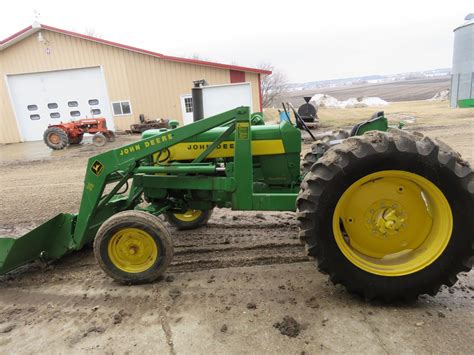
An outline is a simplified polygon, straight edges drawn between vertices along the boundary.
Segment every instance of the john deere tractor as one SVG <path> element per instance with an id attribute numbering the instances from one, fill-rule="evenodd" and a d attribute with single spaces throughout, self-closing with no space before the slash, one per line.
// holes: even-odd
<path id="1" fill-rule="evenodd" d="M 421 294 L 436 294 L 442 284 L 453 285 L 459 272 L 471 270 L 474 241 L 474 174 L 468 163 L 446 145 L 417 133 L 388 128 L 387 119 L 381 114 L 354 127 L 349 138 L 324 140 L 315 144 L 311 152 L 301 161 L 301 132 L 293 122 L 284 121 L 277 125 L 262 125 L 262 120 L 250 113 L 248 107 L 240 107 L 181 127 L 149 131 L 138 142 L 89 158 L 79 214 L 61 214 L 20 238 L 0 238 L 0 273 L 5 273 L 36 259 L 53 260 L 93 242 L 95 256 L 102 269 L 115 280 L 129 284 L 153 282 L 167 269 L 173 259 L 173 240 L 170 231 L 158 216 L 162 215 L 176 228 L 189 229 L 205 225 L 214 208 L 262 211 L 295 211 L 299 224 L 299 235 L 310 256 L 316 258 L 320 270 L 328 274 L 332 282 L 343 284 L 349 291 L 370 299 L 398 300 L 415 298 Z M 307 129 L 303 120 L 295 113 L 298 128 Z"/>

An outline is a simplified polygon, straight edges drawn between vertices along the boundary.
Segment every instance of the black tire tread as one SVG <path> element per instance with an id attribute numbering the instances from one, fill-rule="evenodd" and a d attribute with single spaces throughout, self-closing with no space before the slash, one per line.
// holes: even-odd
<path id="1" fill-rule="evenodd" d="M 117 213 L 104 222 L 99 229 L 94 240 L 94 255 L 101 268 L 111 277 L 120 283 L 131 284 L 151 283 L 161 276 L 169 266 L 173 258 L 174 252 L 174 247 L 173 240 L 169 231 L 159 218 L 148 213 L 141 211 L 130 210 Z M 106 262 L 102 257 L 100 253 L 100 247 L 109 230 L 124 222 L 125 221 L 133 226 L 135 224 L 141 225 L 146 224 L 150 226 L 155 230 L 160 231 L 160 238 L 165 247 L 165 252 L 164 261 L 160 268 L 153 273 L 145 277 L 141 277 L 137 278 L 135 273 L 131 278 L 122 273 L 117 273 L 110 269 Z"/>
<path id="2" fill-rule="evenodd" d="M 50 148 L 54 150 L 59 150 L 63 149 L 69 145 L 69 139 L 67 134 L 65 131 L 58 127 L 50 127 L 45 130 L 45 131 L 43 135 L 43 140 L 46 145 Z M 60 143 L 56 145 L 50 142 L 48 138 L 51 133 L 55 133 L 61 138 L 61 142 Z"/>
<path id="3" fill-rule="evenodd" d="M 418 132 L 412 133 L 396 129 L 392 129 L 387 132 L 372 131 L 360 136 L 349 138 L 326 152 L 311 168 L 301 185 L 301 189 L 297 201 L 297 217 L 300 229 L 299 236 L 301 241 L 305 246 L 309 256 L 314 257 L 317 261 L 320 271 L 329 275 L 330 280 L 335 284 L 342 283 L 349 292 L 357 294 L 367 299 L 381 299 L 387 301 L 416 299 L 420 294 L 426 293 L 433 295 L 437 293 L 442 285 L 452 286 L 457 280 L 457 273 L 471 269 L 474 252 L 474 233 L 470 230 L 463 233 L 471 233 L 465 237 L 470 239 L 471 249 L 467 248 L 458 259 L 452 262 L 450 269 L 445 271 L 442 278 L 428 286 L 409 291 L 401 291 L 397 294 L 384 294 L 384 290 L 379 290 L 375 287 L 367 287 L 350 282 L 350 276 L 337 274 L 333 263 L 332 256 L 327 254 L 322 242 L 322 238 L 328 238 L 333 236 L 316 235 L 315 231 L 320 223 L 315 216 L 320 212 L 318 208 L 320 199 L 330 181 L 350 164 L 357 164 L 357 160 L 373 155 L 390 151 L 396 154 L 407 152 L 418 155 L 426 159 L 430 159 L 441 167 L 446 167 L 456 175 L 458 183 L 471 206 L 465 206 L 472 209 L 474 202 L 474 173 L 468 162 L 461 159 L 460 155 L 443 142 L 437 139 L 431 139 Z"/>
<path id="4" fill-rule="evenodd" d="M 104 146 L 108 140 L 105 135 L 99 132 L 97 133 L 95 133 L 92 138 L 92 141 L 95 146 L 100 147 Z"/>
<path id="5" fill-rule="evenodd" d="M 303 175 L 310 171 L 311 168 L 317 160 L 317 156 L 312 152 L 316 149 L 319 150 L 323 149 L 324 150 L 329 150 L 329 142 L 333 140 L 345 139 L 349 137 L 349 132 L 342 130 L 336 130 L 328 134 L 321 134 L 314 137 L 318 139 L 311 145 L 311 150 L 307 153 L 306 153 L 301 161 L 301 172 Z"/>

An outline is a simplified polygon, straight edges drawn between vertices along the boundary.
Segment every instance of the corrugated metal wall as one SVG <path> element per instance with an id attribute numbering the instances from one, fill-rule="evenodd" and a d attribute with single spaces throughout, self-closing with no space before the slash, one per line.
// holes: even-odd
<path id="1" fill-rule="evenodd" d="M 182 120 L 180 96 L 184 94 L 190 94 L 193 80 L 206 79 L 209 84 L 221 84 L 230 83 L 230 70 L 190 64 L 173 62 L 142 54 L 42 29 L 43 42 L 38 41 L 37 33 L 0 52 L 0 73 L 1 77 L 0 96 L 0 143 L 18 142 L 20 138 L 16 121 L 7 89 L 5 75 L 67 69 L 96 66 L 103 66 L 110 101 L 131 100 L 133 115 L 114 117 L 116 129 L 127 130 L 130 124 L 138 121 L 138 115 L 143 112 L 148 119 L 165 117 Z M 254 111 L 259 111 L 258 74 L 246 72 L 246 81 L 252 83 Z"/>
<path id="2" fill-rule="evenodd" d="M 474 23 L 470 23 L 459 27 L 454 30 L 454 44 L 451 88 L 451 107 L 454 108 L 458 107 L 458 100 L 462 100 L 474 98 Z"/>

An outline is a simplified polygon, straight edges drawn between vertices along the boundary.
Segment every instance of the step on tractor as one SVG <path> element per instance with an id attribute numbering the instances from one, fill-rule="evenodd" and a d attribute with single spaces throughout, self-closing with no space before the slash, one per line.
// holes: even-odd
<path id="1" fill-rule="evenodd" d="M 419 294 L 436 294 L 442 285 L 454 285 L 458 273 L 471 270 L 474 244 L 474 174 L 468 163 L 444 143 L 422 135 L 388 127 L 386 116 L 381 113 L 355 127 L 350 137 L 329 137 L 318 141 L 304 158 L 300 158 L 302 133 L 293 122 L 284 121 L 277 125 L 253 125 L 249 107 L 240 107 L 178 128 L 147 131 L 139 141 L 92 157 L 88 162 L 79 214 L 60 214 L 20 238 L 6 237 L 0 239 L 0 273 L 4 274 L 36 259 L 47 261 L 58 259 L 68 253 L 92 244 L 99 266 L 113 279 L 126 284 L 153 282 L 167 269 L 173 258 L 173 240 L 171 232 L 160 216 L 179 229 L 191 229 L 206 225 L 214 208 L 228 208 L 241 211 L 295 211 L 299 226 L 299 236 L 309 255 L 316 259 L 320 270 L 329 275 L 330 280 L 367 299 L 379 299 L 387 301 L 416 299 Z M 307 129 L 303 120 L 294 112 L 299 128 Z"/>
<path id="2" fill-rule="evenodd" d="M 97 146 L 103 146 L 107 141 L 111 142 L 115 140 L 115 133 L 107 128 L 106 119 L 101 117 L 102 118 L 92 118 L 80 119 L 64 123 L 62 122 L 58 124 L 48 126 L 43 135 L 43 140 L 47 146 L 54 150 L 60 150 L 65 148 L 71 144 L 79 144 L 82 142 L 84 134 L 92 134 L 92 143 Z"/>

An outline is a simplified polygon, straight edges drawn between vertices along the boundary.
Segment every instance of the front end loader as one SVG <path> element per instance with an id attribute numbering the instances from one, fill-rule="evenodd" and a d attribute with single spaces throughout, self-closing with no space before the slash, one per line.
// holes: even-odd
<path id="1" fill-rule="evenodd" d="M 164 129 L 145 132 L 141 140 L 90 158 L 88 162 L 81 205 L 78 214 L 61 214 L 20 238 L 0 238 L 0 275 L 36 259 L 53 260 L 93 242 L 95 256 L 102 269 L 115 280 L 129 284 L 152 282 L 162 275 L 171 262 L 173 255 L 173 236 L 158 216 L 163 215 L 171 225 L 181 229 L 190 229 L 205 225 L 214 208 L 262 211 L 295 211 L 299 224 L 299 235 L 309 255 L 316 258 L 320 270 L 328 274 L 332 282 L 343 284 L 349 291 L 370 299 L 396 300 L 416 298 L 420 294 L 436 294 L 442 284 L 452 286 L 459 272 L 471 270 L 474 244 L 474 174 L 469 165 L 445 144 L 421 135 L 389 128 L 382 113 L 355 127 L 349 138 L 327 139 L 315 143 L 311 151 L 301 160 L 301 129 L 309 130 L 295 111 L 296 125 L 287 121 L 267 126 L 246 107 L 241 107 L 174 129 Z"/>

